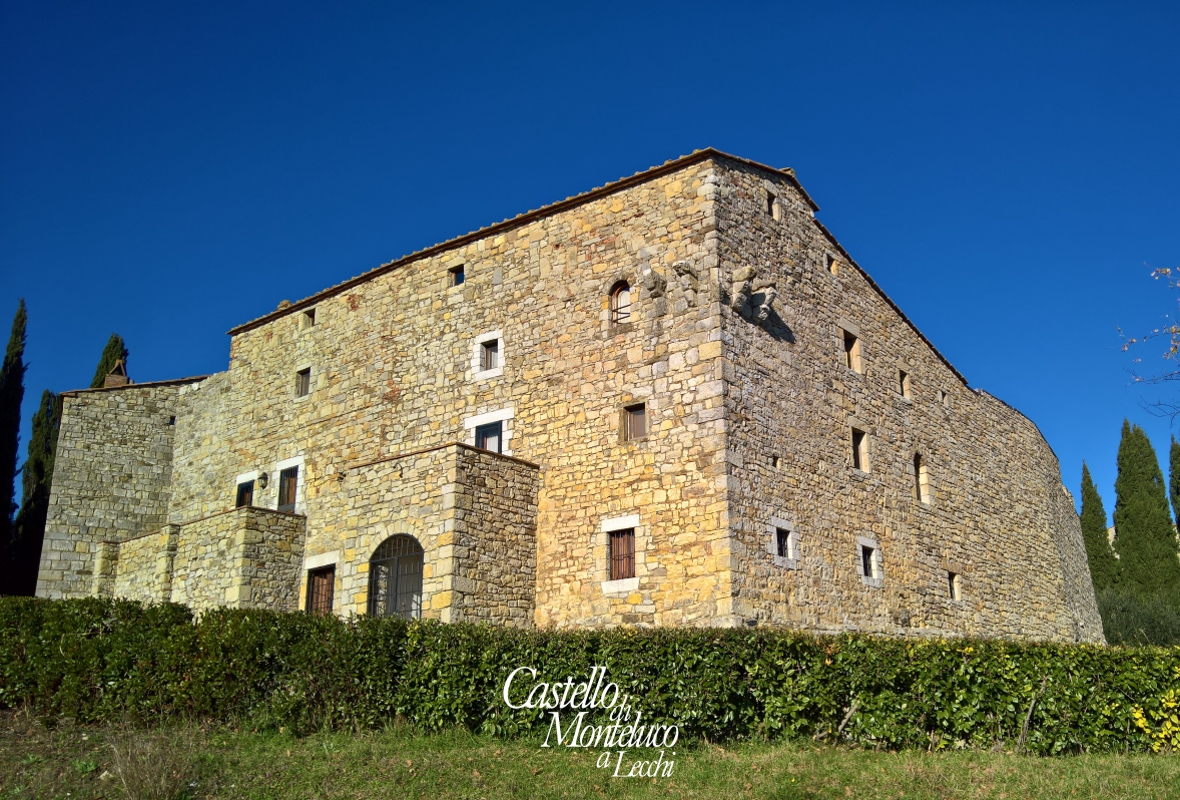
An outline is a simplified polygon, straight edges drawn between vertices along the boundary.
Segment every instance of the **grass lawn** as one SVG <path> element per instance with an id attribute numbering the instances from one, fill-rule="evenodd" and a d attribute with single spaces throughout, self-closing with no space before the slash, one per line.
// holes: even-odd
<path id="1" fill-rule="evenodd" d="M 426 736 L 396 731 L 356 735 L 325 734 L 306 737 L 190 726 L 151 731 L 106 727 L 85 728 L 62 722 L 50 728 L 21 713 L 0 712 L 0 798 L 241 798 L 582 798 L 647 797 L 696 798 L 1014 798 L 1180 798 L 1180 756 L 1081 756 L 1047 759 L 1000 753 L 877 753 L 804 743 L 677 747 L 672 776 L 658 779 L 610 778 L 610 771 L 594 768 L 599 751 L 540 749 L 536 741 L 505 741 L 458 732 Z"/>

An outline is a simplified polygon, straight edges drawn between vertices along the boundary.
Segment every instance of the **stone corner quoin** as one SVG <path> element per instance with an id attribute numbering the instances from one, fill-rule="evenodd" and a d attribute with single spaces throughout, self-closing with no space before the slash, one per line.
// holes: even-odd
<path id="1" fill-rule="evenodd" d="M 66 393 L 37 594 L 45 597 L 119 596 L 155 602 L 403 616 L 545 628 L 622 625 L 779 626 L 813 631 L 1102 642 L 1103 636 L 1076 514 L 1055 457 L 1035 425 L 1012 408 L 967 384 L 814 217 L 817 207 L 790 172 L 707 149 L 403 258 L 233 329 L 229 369 L 215 375 Z"/>

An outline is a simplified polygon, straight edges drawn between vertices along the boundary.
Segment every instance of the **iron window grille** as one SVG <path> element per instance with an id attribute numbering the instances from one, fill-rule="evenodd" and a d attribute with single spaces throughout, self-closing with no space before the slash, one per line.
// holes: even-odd
<path id="1" fill-rule="evenodd" d="M 620 282 L 612 288 L 610 296 L 610 320 L 612 324 L 625 324 L 631 322 L 631 290 L 627 282 Z"/>
<path id="2" fill-rule="evenodd" d="M 370 616 L 398 617 L 406 619 L 417 619 L 421 616 L 424 551 L 414 538 L 406 535 L 397 535 L 384 540 L 371 557 L 368 598 L 368 612 Z"/>
<path id="3" fill-rule="evenodd" d="M 621 580 L 635 577 L 635 541 L 634 528 L 614 531 L 609 532 L 609 580 Z"/>

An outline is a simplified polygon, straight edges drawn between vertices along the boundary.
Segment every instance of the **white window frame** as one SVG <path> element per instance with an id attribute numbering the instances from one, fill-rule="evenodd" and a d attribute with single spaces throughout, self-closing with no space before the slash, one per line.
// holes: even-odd
<path id="1" fill-rule="evenodd" d="M 475 447 L 475 429 L 482 425 L 497 422 L 503 422 L 501 448 L 501 455 L 513 455 L 509 444 L 513 434 L 511 422 L 514 418 L 514 406 L 489 412 L 470 417 L 464 420 L 465 438 L 465 443 Z"/>
<path id="2" fill-rule="evenodd" d="M 472 346 L 471 363 L 471 380 L 483 380 L 502 376 L 507 355 L 505 350 L 502 329 L 483 333 L 476 337 Z M 481 369 L 481 360 L 483 345 L 493 340 L 497 343 L 498 361 L 498 366 L 487 370 Z"/>
<path id="3" fill-rule="evenodd" d="M 635 538 L 635 557 L 636 577 L 617 580 L 601 580 L 602 595 L 612 595 L 629 594 L 638 590 L 640 565 L 643 563 L 641 557 L 645 550 L 641 545 L 641 530 L 639 513 L 601 520 L 599 538 L 602 551 L 609 559 L 609 534 L 614 531 L 633 529 Z M 605 574 L 609 564 L 598 565 L 599 574 Z"/>
<path id="4" fill-rule="evenodd" d="M 238 490 L 243 483 L 254 482 L 253 493 L 253 499 L 258 500 L 262 491 L 256 482 L 261 472 L 257 470 L 240 474 L 235 478 L 232 497 L 232 504 L 236 508 Z M 253 507 L 258 507 L 256 503 L 252 503 Z"/>
<path id="5" fill-rule="evenodd" d="M 292 513 L 301 514 L 305 511 L 304 505 L 305 489 L 307 481 L 307 476 L 304 464 L 304 456 L 300 455 L 295 457 L 279 461 L 275 466 L 272 475 L 268 479 L 268 490 L 273 485 L 276 510 L 278 505 L 277 499 L 282 471 L 294 467 L 298 467 L 296 490 L 295 507 Z"/>

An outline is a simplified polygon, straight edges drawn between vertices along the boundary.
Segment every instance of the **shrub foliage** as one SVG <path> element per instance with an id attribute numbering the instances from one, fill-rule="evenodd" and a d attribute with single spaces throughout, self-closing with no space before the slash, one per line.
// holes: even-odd
<path id="1" fill-rule="evenodd" d="M 1112 644 L 1169 646 L 1180 645 L 1180 606 L 1170 598 L 1158 595 L 1145 597 L 1123 588 L 1115 588 L 1097 593 L 1097 601 L 1107 641 Z"/>
<path id="2" fill-rule="evenodd" d="M 66 715 L 84 722 L 136 719 L 149 724 L 178 716 L 296 730 L 380 728 L 401 719 L 425 731 L 460 727 L 501 736 L 544 735 L 549 718 L 537 710 L 507 708 L 501 694 L 507 673 L 519 666 L 537 667 L 539 681 L 584 680 L 595 664 L 607 667 L 609 679 L 633 696 L 647 723 L 678 724 L 685 735 L 709 739 L 810 737 L 887 748 L 1015 747 L 1043 755 L 1084 751 L 1143 751 L 1180 748 L 1180 734 L 1167 724 L 1180 692 L 1180 648 L 1123 648 L 962 640 L 904 640 L 857 636 L 822 637 L 775 629 L 621 629 L 561 632 L 521 631 L 474 625 L 326 617 L 241 610 L 212 610 L 196 621 L 186 607 L 94 599 L 60 601 L 4 597 L 0 602 L 0 706 L 23 706 L 48 717 Z"/>

